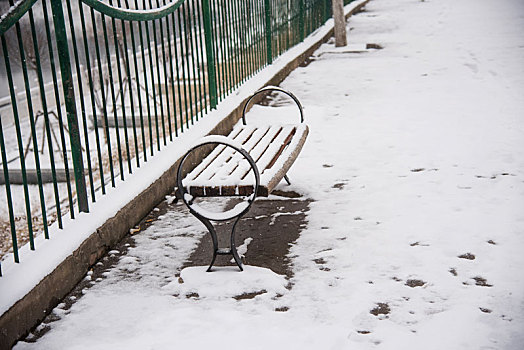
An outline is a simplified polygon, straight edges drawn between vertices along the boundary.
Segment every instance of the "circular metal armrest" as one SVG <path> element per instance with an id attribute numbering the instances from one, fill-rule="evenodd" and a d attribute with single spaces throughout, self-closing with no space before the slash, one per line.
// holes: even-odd
<path id="1" fill-rule="evenodd" d="M 263 88 L 262 88 L 253 94 L 246 102 L 243 109 L 242 116 L 243 125 L 246 125 L 246 121 L 245 114 L 247 110 L 249 104 L 258 94 L 270 91 L 276 91 L 281 92 L 291 97 L 298 107 L 300 112 L 301 123 L 305 122 L 304 121 L 303 108 L 300 102 L 296 96 L 290 92 L 283 89 L 279 87 L 273 86 L 267 86 Z"/>
<path id="2" fill-rule="evenodd" d="M 260 175 L 255 162 L 246 150 L 244 150 L 240 144 L 224 136 L 212 135 L 203 138 L 185 154 L 179 164 L 177 172 L 177 184 L 179 195 L 183 201 L 187 206 L 193 215 L 202 217 L 209 220 L 218 221 L 224 221 L 244 215 L 250 208 L 256 197 L 260 183 Z M 182 173 L 183 165 L 190 154 L 197 149 L 208 144 L 221 144 L 227 147 L 231 147 L 240 153 L 249 163 L 255 175 L 255 184 L 253 194 L 244 202 L 238 204 L 233 208 L 225 212 L 220 213 L 212 212 L 202 208 L 193 202 L 193 196 L 189 193 L 183 185 Z"/>

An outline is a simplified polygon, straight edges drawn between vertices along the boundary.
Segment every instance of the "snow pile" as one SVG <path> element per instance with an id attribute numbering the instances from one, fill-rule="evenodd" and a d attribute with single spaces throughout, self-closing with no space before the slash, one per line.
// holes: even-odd
<path id="1" fill-rule="evenodd" d="M 267 294 L 273 297 L 286 291 L 285 287 L 288 283 L 284 277 L 275 273 L 268 269 L 253 266 L 243 265 L 244 270 L 242 273 L 236 266 L 226 267 L 215 267 L 212 272 L 206 272 L 208 267 L 201 266 L 189 267 L 182 270 L 178 281 L 172 282 L 163 288 L 163 290 L 172 294 L 189 296 L 194 295 L 200 298 L 207 298 L 226 299 L 234 297 L 241 298 L 245 295 L 252 294 Z"/>

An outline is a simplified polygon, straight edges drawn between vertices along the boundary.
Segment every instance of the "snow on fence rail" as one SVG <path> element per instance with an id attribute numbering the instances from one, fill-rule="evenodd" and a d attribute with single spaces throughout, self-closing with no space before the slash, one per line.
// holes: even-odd
<path id="1" fill-rule="evenodd" d="M 15 3 L 11 0 L 6 8 L 0 7 L 0 74 L 7 97 L 0 97 L 0 136 L 2 185 L 0 194 L 5 200 L 0 207 L 0 257 L 20 262 L 18 247 L 27 242 L 34 251 L 36 234 L 41 233 L 49 239 L 49 226 L 53 224 L 63 229 L 63 215 L 73 218 L 80 212 L 88 212 L 90 205 L 119 181 L 123 181 L 169 143 L 175 142 L 178 135 L 202 118 L 226 96 L 288 49 L 297 44 L 319 27 L 331 16 L 331 0 L 171 0 L 103 0 L 23 0 Z"/>

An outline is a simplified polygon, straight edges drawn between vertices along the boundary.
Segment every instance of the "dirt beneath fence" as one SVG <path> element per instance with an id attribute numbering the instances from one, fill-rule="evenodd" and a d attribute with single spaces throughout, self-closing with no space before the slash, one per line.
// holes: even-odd
<path id="1" fill-rule="evenodd" d="M 0 261 L 6 255 L 13 252 L 13 244 L 11 226 L 9 220 L 0 220 Z M 25 216 L 17 216 L 14 218 L 15 224 L 15 230 L 17 238 L 17 243 L 19 249 L 30 241 L 29 235 L 28 224 Z M 44 225 L 41 216 L 32 216 L 32 222 L 33 234 L 35 238 L 44 232 Z M 48 225 L 50 226 L 56 219 L 56 215 L 53 213 L 48 219 Z"/>

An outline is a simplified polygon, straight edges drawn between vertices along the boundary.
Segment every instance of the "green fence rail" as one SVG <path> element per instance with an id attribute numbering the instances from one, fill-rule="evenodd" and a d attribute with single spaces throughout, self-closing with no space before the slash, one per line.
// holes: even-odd
<path id="1" fill-rule="evenodd" d="M 80 212 L 89 212 L 90 205 L 140 167 L 205 115 L 230 93 L 288 49 L 301 41 L 331 17 L 331 0 L 155 0 L 23 0 L 16 3 L 0 1 L 0 107 L 1 189 L 6 200 L 0 208 L 0 257 L 11 251 L 15 262 L 20 262 L 19 247 L 27 243 L 35 250 L 35 235 L 42 234 L 49 239 L 50 224 L 56 223 L 60 229 Z"/>

